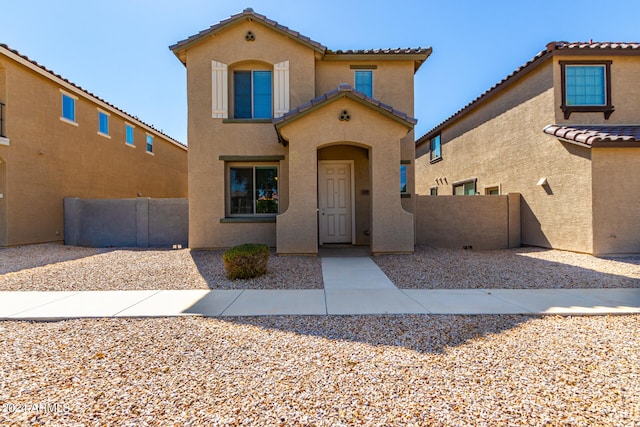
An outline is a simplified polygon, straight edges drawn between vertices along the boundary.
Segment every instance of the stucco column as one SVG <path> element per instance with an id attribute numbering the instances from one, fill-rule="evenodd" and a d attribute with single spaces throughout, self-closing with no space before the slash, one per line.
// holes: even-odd
<path id="1" fill-rule="evenodd" d="M 317 197 L 317 148 L 310 144 L 305 144 L 300 141 L 292 140 L 288 144 L 289 150 L 288 158 L 289 168 L 289 205 L 287 210 L 276 217 L 277 243 L 277 254 L 317 254 L 318 250 Z"/>
<path id="2" fill-rule="evenodd" d="M 402 252 L 414 252 L 414 215 L 402 209 L 399 177 L 400 157 L 399 142 L 390 144 L 387 140 L 386 143 L 378 144 L 371 149 L 372 213 L 371 250 L 373 254 L 379 253 Z"/>

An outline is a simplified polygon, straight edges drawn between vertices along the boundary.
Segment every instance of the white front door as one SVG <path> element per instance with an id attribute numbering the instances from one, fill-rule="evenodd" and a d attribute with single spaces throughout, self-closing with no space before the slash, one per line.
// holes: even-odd
<path id="1" fill-rule="evenodd" d="M 319 161 L 318 187 L 319 223 L 319 243 L 352 243 L 352 223 L 353 219 L 352 200 L 352 161 Z"/>

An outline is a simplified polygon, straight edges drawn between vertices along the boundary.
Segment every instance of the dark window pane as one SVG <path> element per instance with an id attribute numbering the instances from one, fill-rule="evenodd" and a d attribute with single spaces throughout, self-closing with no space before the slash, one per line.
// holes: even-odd
<path id="1" fill-rule="evenodd" d="M 270 167 L 256 167 L 256 214 L 278 213 L 278 182 L 277 167 L 272 166 Z"/>
<path id="2" fill-rule="evenodd" d="M 253 168 L 230 168 L 230 214 L 253 214 Z"/>
<path id="3" fill-rule="evenodd" d="M 234 74 L 234 118 L 252 118 L 251 109 L 251 71 L 236 71 Z"/>

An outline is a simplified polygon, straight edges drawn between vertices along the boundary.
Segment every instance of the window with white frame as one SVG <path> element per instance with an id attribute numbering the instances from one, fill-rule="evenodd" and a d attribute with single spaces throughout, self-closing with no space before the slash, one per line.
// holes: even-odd
<path id="1" fill-rule="evenodd" d="M 463 181 L 453 183 L 453 195 L 476 195 L 476 185 L 477 179 L 470 179 Z"/>
<path id="2" fill-rule="evenodd" d="M 147 153 L 153 153 L 153 136 L 149 134 L 146 134 L 146 149 Z"/>
<path id="3" fill-rule="evenodd" d="M 62 105 L 62 112 L 61 119 L 71 122 L 76 123 L 76 103 L 77 97 L 68 94 L 63 92 L 61 95 Z"/>
<path id="4" fill-rule="evenodd" d="M 109 114 L 105 112 L 98 110 L 98 133 L 104 136 L 109 136 Z"/>
<path id="5" fill-rule="evenodd" d="M 438 160 L 442 158 L 441 153 L 441 135 L 439 134 L 430 139 L 430 160 L 433 161 Z"/>
<path id="6" fill-rule="evenodd" d="M 278 212 L 278 166 L 269 164 L 251 164 L 236 163 L 228 165 L 227 211 L 230 216 L 275 216 Z"/>
<path id="7" fill-rule="evenodd" d="M 134 131 L 135 127 L 134 126 L 127 123 L 125 125 L 125 141 L 127 145 L 131 146 L 135 146 L 134 142 Z"/>

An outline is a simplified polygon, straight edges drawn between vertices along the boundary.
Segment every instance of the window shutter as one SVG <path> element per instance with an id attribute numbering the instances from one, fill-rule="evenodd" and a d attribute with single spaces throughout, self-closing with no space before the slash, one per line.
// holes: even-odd
<path id="1" fill-rule="evenodd" d="M 228 118 L 228 69 L 227 65 L 216 61 L 212 61 L 212 118 Z"/>
<path id="2" fill-rule="evenodd" d="M 285 61 L 274 65 L 274 116 L 279 117 L 290 111 L 289 100 L 289 61 Z"/>

